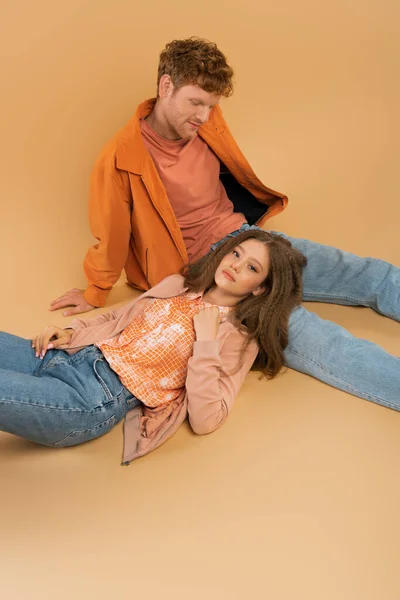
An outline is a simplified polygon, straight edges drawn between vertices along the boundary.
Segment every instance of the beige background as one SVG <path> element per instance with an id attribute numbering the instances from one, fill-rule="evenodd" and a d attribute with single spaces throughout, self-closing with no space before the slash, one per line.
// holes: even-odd
<path id="1" fill-rule="evenodd" d="M 29 337 L 47 323 L 66 324 L 61 314 L 48 315 L 48 302 L 70 287 L 83 287 L 82 259 L 91 239 L 87 219 L 88 174 L 102 145 L 130 116 L 139 101 L 154 94 L 158 53 L 167 41 L 196 34 L 216 41 L 236 69 L 236 94 L 222 106 L 240 146 L 266 184 L 290 195 L 289 209 L 271 224 L 278 230 L 400 263 L 399 224 L 399 173 L 400 39 L 398 32 L 400 5 L 396 0 L 280 1 L 249 0 L 245 3 L 156 1 L 140 4 L 126 0 L 70 0 L 66 2 L 3 0 L 1 20 L 1 107 L 0 246 L 1 266 L 0 329 Z M 400 415 L 340 392 L 291 370 L 269 384 L 250 374 L 228 423 L 212 436 L 195 437 L 186 426 L 162 448 L 126 468 L 120 468 L 121 425 L 102 439 L 77 448 L 58 451 L 42 448 L 0 433 L 0 562 L 2 598 L 8 599 L 120 598 L 133 597 L 219 600 L 253 598 L 281 600 L 394 600 L 400 598 L 399 563 L 399 481 Z M 365 310 L 314 304 L 317 313 L 340 323 L 356 334 L 376 341 L 399 354 L 400 325 Z M 121 281 L 110 302 L 122 301 L 134 293 Z"/>

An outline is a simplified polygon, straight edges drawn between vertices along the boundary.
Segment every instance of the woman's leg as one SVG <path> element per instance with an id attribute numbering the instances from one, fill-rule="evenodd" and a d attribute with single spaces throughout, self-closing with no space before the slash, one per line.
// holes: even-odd
<path id="1" fill-rule="evenodd" d="M 35 352 L 32 347 L 32 341 L 3 332 L 0 332 L 0 369 L 29 374 L 33 374 L 41 361 L 35 357 Z M 46 363 L 55 352 L 50 352 L 46 358 Z"/>
<path id="2" fill-rule="evenodd" d="M 54 351 L 53 355 L 47 362 L 40 361 L 33 374 L 17 372 L 9 369 L 0 369 L 0 430 L 15 434 L 35 442 L 46 445 L 63 446 L 75 445 L 95 438 L 107 432 L 119 421 L 134 404 L 135 400 L 109 366 L 98 348 L 91 346 L 72 356 L 62 351 Z"/>

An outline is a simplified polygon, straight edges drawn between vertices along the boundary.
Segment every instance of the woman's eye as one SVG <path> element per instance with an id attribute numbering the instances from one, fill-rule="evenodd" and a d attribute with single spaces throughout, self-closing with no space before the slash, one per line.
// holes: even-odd
<path id="1" fill-rule="evenodd" d="M 251 265 L 249 265 L 250 270 L 251 270 L 256 273 L 257 273 L 257 271 L 255 267 Z"/>
<path id="2" fill-rule="evenodd" d="M 239 257 L 239 253 L 235 250 L 233 250 L 233 255 L 238 258 Z"/>

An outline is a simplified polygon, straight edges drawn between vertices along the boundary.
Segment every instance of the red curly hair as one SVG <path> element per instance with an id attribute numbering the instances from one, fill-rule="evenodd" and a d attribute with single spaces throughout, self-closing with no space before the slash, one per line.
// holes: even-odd
<path id="1" fill-rule="evenodd" d="M 158 70 L 157 89 L 161 78 L 165 74 L 169 75 L 175 88 L 179 88 L 185 85 L 197 85 L 207 92 L 227 97 L 233 93 L 233 70 L 228 64 L 225 56 L 218 48 L 216 44 L 204 39 L 196 37 L 181 40 L 174 40 L 168 43 L 160 55 Z"/>

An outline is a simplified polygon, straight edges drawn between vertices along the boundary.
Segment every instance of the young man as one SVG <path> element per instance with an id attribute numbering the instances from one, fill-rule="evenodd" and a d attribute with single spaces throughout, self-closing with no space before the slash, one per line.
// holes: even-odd
<path id="1" fill-rule="evenodd" d="M 84 265 L 89 284 L 87 290 L 71 290 L 51 304 L 51 310 L 74 305 L 65 315 L 80 313 L 105 304 L 109 292 L 124 268 L 129 283 L 140 289 L 147 289 L 168 275 L 177 272 L 187 260 L 192 261 L 207 253 L 217 242 L 243 228 L 265 225 L 267 219 L 283 210 L 287 202 L 285 196 L 266 187 L 261 183 L 240 151 L 225 122 L 218 104 L 221 97 L 232 94 L 232 70 L 215 44 L 196 38 L 172 41 L 161 53 L 158 74 L 158 97 L 140 104 L 135 115 L 103 150 L 92 174 L 90 202 L 90 225 L 98 243 L 88 250 Z M 285 355 L 287 365 L 355 395 L 400 410 L 400 360 L 370 342 L 353 337 L 345 330 L 300 307 L 291 314 L 288 346 Z M 306 240 L 287 238 L 309 259 L 304 274 L 304 300 L 367 306 L 393 319 L 400 320 L 400 269 L 380 260 L 366 259 Z"/>

